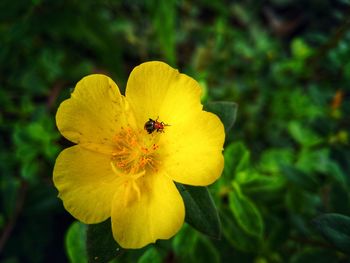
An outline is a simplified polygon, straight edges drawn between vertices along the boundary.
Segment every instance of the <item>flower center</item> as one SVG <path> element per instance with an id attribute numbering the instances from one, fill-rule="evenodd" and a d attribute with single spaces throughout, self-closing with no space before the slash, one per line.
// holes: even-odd
<path id="1" fill-rule="evenodd" d="M 122 127 L 120 132 L 115 135 L 114 140 L 115 144 L 115 148 L 112 154 L 112 158 L 111 162 L 114 167 L 125 174 L 134 174 L 142 172 L 152 171 L 156 171 L 160 162 L 157 159 L 157 151 L 159 147 L 156 143 L 156 136 L 147 134 L 144 130 L 135 131 L 128 127 L 124 128 Z"/>

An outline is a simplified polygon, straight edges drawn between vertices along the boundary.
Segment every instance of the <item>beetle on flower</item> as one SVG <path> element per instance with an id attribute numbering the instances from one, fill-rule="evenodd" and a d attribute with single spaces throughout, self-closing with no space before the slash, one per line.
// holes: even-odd
<path id="1" fill-rule="evenodd" d="M 56 117 L 57 126 L 61 134 L 76 145 L 62 151 L 57 158 L 53 173 L 53 180 L 65 207 L 75 218 L 87 224 L 96 224 L 111 218 L 113 237 L 123 248 L 140 248 L 159 239 L 168 239 L 177 233 L 183 224 L 185 213 L 184 204 L 174 182 L 197 186 L 204 186 L 213 183 L 221 174 L 224 164 L 222 152 L 225 134 L 223 125 L 216 115 L 202 110 L 200 99 L 201 90 L 199 84 L 193 79 L 162 62 L 153 61 L 141 64 L 132 71 L 128 79 L 125 96 L 121 95 L 118 87 L 109 77 L 98 74 L 88 76 L 79 81 L 69 99 L 63 101 L 58 109 Z M 152 115 L 171 124 L 171 129 L 161 132 L 150 132 L 143 128 Z"/>
<path id="2" fill-rule="evenodd" d="M 144 128 L 149 134 L 153 133 L 155 131 L 160 132 L 164 132 L 165 125 L 166 126 L 170 126 L 170 125 L 163 122 L 159 122 L 158 119 L 154 120 L 150 118 L 149 119 L 146 123 L 145 122 Z"/>

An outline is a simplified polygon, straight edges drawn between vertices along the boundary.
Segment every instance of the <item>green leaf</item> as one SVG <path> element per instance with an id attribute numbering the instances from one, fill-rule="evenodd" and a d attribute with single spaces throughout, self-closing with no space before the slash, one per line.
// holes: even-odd
<path id="1" fill-rule="evenodd" d="M 71 224 L 71 225 L 68 230 L 65 239 L 65 244 L 66 252 L 70 262 L 73 263 L 84 263 L 88 262 L 86 250 L 86 225 L 77 221 L 76 221 Z"/>
<path id="2" fill-rule="evenodd" d="M 327 164 L 325 169 L 324 172 L 325 173 L 329 174 L 330 176 L 334 178 L 334 180 L 342 184 L 347 184 L 348 178 L 348 177 L 343 171 L 340 167 L 339 164 L 332 160 L 330 160 Z"/>
<path id="3" fill-rule="evenodd" d="M 260 158 L 259 165 L 259 171 L 265 172 L 268 173 L 278 173 L 280 170 L 280 166 L 283 165 L 289 165 L 293 163 L 293 158 L 294 158 L 292 149 L 286 148 L 273 148 L 267 150 L 263 152 Z"/>
<path id="4" fill-rule="evenodd" d="M 186 214 L 185 221 L 195 228 L 199 231 L 211 237 L 219 239 L 221 235 L 221 225 L 217 210 L 214 202 L 210 194 L 210 193 L 206 187 L 197 187 L 179 184 L 176 185 L 183 199 L 185 204 Z"/>
<path id="5" fill-rule="evenodd" d="M 237 221 L 235 217 L 232 216 L 232 213 L 226 209 L 220 210 L 220 215 L 222 219 L 223 231 L 223 235 L 225 238 L 232 246 L 241 251 L 250 252 L 255 252 L 259 249 L 260 245 L 260 241 L 258 237 L 250 235 L 241 228 Z"/>
<path id="6" fill-rule="evenodd" d="M 162 258 L 160 254 L 157 250 L 157 249 L 153 247 L 149 247 L 144 254 L 139 258 L 137 262 L 140 263 L 150 263 L 148 262 L 156 263 L 160 263 L 162 262 Z"/>
<path id="7" fill-rule="evenodd" d="M 191 227 L 187 224 L 185 223 L 179 232 L 175 236 L 172 241 L 172 246 L 175 253 L 177 257 L 178 257 L 183 261 L 188 261 L 188 258 L 192 255 L 192 251 L 191 251 L 187 248 L 193 248 L 195 245 L 198 239 L 198 232 Z"/>
<path id="8" fill-rule="evenodd" d="M 226 147 L 224 152 L 225 164 L 224 173 L 227 174 L 231 175 L 235 174 L 240 171 L 245 170 L 249 168 L 250 157 L 250 153 L 242 142 L 237 142 L 232 144 L 231 144 Z"/>
<path id="9" fill-rule="evenodd" d="M 224 169 L 221 177 L 213 187 L 218 193 L 224 194 L 229 191 L 232 179 L 241 171 L 245 171 L 245 170 L 249 169 L 250 159 L 250 153 L 242 142 L 236 142 L 232 143 L 225 147 L 224 154 Z"/>
<path id="10" fill-rule="evenodd" d="M 318 144 L 322 142 L 322 138 L 321 138 L 310 129 L 309 130 L 306 126 L 305 128 L 301 123 L 295 121 L 291 121 L 288 126 L 288 130 L 291 135 L 295 141 L 306 147 L 310 147 Z"/>
<path id="11" fill-rule="evenodd" d="M 204 106 L 204 110 L 215 113 L 215 114 L 219 116 L 220 119 L 224 125 L 226 134 L 231 128 L 232 128 L 235 122 L 238 108 L 238 104 L 237 104 L 233 102 L 223 101 L 220 101 L 216 102 L 209 102 L 205 105 Z"/>
<path id="12" fill-rule="evenodd" d="M 315 175 L 311 173 L 305 173 L 291 166 L 282 165 L 282 172 L 286 177 L 289 181 L 301 187 L 306 190 L 314 192 L 318 190 L 319 184 L 319 183 L 315 177 Z"/>
<path id="13" fill-rule="evenodd" d="M 201 235 L 195 230 L 187 224 L 185 224 L 180 231 L 174 238 L 172 243 L 174 251 L 176 255 L 177 262 L 186 262 L 190 263 L 205 262 L 220 262 L 220 256 L 218 252 L 211 242 L 207 236 Z M 152 260 L 148 262 L 153 262 Z"/>
<path id="14" fill-rule="evenodd" d="M 192 256 L 193 258 L 193 262 L 200 263 L 205 263 L 209 262 L 214 263 L 219 263 L 220 261 L 220 256 L 217 250 L 210 240 L 204 236 L 199 236 L 198 241 L 195 246 L 193 250 Z"/>
<path id="15" fill-rule="evenodd" d="M 113 237 L 111 229 L 111 223 L 110 219 L 108 219 L 101 223 L 88 225 L 87 232 L 87 248 L 88 258 L 90 263 L 94 262 L 98 263 L 99 262 L 106 262 L 116 257 L 121 254 L 124 250 L 117 244 Z"/>
<path id="16" fill-rule="evenodd" d="M 242 189 L 244 193 L 251 195 L 262 195 L 262 198 L 265 199 L 277 194 L 279 198 L 279 194 L 284 188 L 286 184 L 286 179 L 282 175 L 278 174 L 266 175 L 262 175 L 255 171 L 249 170 L 238 172 L 236 177 L 236 181 Z"/>
<path id="17" fill-rule="evenodd" d="M 303 39 L 299 38 L 295 38 L 292 42 L 291 44 L 291 48 L 292 54 L 295 58 L 302 60 L 303 60 L 311 56 L 313 52 L 311 48 L 305 43 Z"/>
<path id="18" fill-rule="evenodd" d="M 21 167 L 21 176 L 24 180 L 29 182 L 34 183 L 37 179 L 36 177 L 40 168 L 37 162 L 24 162 Z"/>
<path id="19" fill-rule="evenodd" d="M 327 213 L 329 214 L 324 214 L 314 219 L 313 222 L 316 226 L 317 230 L 321 233 L 323 237 L 341 251 L 345 253 L 350 255 L 350 217 L 344 215 L 333 213 Z"/>
<path id="20" fill-rule="evenodd" d="M 261 215 L 259 211 L 253 202 L 246 197 L 241 191 L 240 186 L 236 182 L 232 182 L 233 190 L 229 194 L 229 206 L 239 225 L 242 229 L 251 235 L 256 236 L 262 238 L 263 234 L 264 227 L 264 223 Z"/>
<path id="21" fill-rule="evenodd" d="M 331 159 L 330 154 L 330 148 L 322 148 L 317 150 L 303 149 L 300 153 L 300 155 L 297 161 L 296 166 L 305 172 L 309 173 L 312 172 L 316 172 L 324 174 L 338 182 L 345 185 L 348 180 L 346 176 L 338 164 L 338 163 Z"/>

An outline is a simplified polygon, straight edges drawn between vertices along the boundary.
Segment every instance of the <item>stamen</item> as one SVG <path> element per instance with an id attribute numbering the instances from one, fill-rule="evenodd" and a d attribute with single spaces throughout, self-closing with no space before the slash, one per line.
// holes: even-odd
<path id="1" fill-rule="evenodd" d="M 146 136 L 142 129 L 142 131 L 135 131 L 128 127 L 126 128 L 121 128 L 120 132 L 116 134 L 114 138 L 115 148 L 112 154 L 111 159 L 112 170 L 118 175 L 123 174 L 135 175 L 147 170 L 156 171 L 159 164 L 157 157 L 158 156 L 157 151 L 159 147 L 157 144 L 157 136 Z"/>

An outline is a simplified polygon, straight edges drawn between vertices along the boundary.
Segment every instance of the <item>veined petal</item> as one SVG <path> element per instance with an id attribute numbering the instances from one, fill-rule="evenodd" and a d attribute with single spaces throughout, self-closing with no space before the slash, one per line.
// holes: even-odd
<path id="1" fill-rule="evenodd" d="M 142 128 L 146 121 L 150 118 L 155 119 L 159 116 L 159 120 L 171 125 L 175 125 L 185 120 L 194 112 L 199 112 L 202 108 L 200 101 L 201 88 L 198 83 L 193 79 L 185 74 L 181 74 L 176 70 L 162 62 L 155 61 L 144 63 L 134 68 L 129 77 L 126 90 L 126 99 L 130 104 L 134 112 L 140 128 Z"/>
<path id="2" fill-rule="evenodd" d="M 174 235 L 181 227 L 184 221 L 184 213 L 185 213 L 183 201 L 177 189 L 172 180 L 162 174 L 148 174 L 134 181 L 132 179 L 120 187 L 114 197 L 112 208 L 112 229 L 114 237 L 121 246 L 125 248 L 140 248 L 159 239 L 168 239 Z"/>
<path id="3" fill-rule="evenodd" d="M 170 178 L 177 182 L 190 185 L 203 186 L 211 184 L 221 175 L 224 165 L 224 161 L 222 152 L 225 136 L 223 124 L 216 115 L 208 112 L 202 111 L 186 123 L 171 127 L 161 134 L 161 143 L 162 169 L 164 169 Z"/>
<path id="4" fill-rule="evenodd" d="M 124 100 L 120 93 L 119 89 L 115 83 L 109 77 L 98 74 L 86 76 L 78 82 L 70 98 L 62 102 L 58 109 L 56 116 L 57 127 L 62 135 L 72 142 L 80 144 L 86 148 L 102 152 L 109 153 L 111 150 L 112 139 L 116 132 L 125 122 L 125 107 Z"/>
<path id="5" fill-rule="evenodd" d="M 76 218 L 81 221 L 88 224 L 101 222 L 111 216 L 111 207 L 114 194 L 119 184 L 119 177 L 112 170 L 109 156 L 96 152 L 85 149 L 78 145 L 66 149 L 61 152 L 56 161 L 53 173 L 53 177 L 54 183 L 59 192 L 59 197 L 63 200 L 64 208 Z"/>

